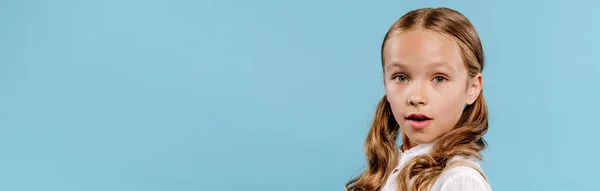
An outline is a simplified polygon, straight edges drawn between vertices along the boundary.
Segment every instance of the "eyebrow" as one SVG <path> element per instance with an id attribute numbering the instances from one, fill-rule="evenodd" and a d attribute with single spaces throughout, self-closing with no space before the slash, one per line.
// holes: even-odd
<path id="1" fill-rule="evenodd" d="M 430 68 L 445 68 L 451 71 L 456 71 L 456 68 L 449 64 L 450 63 L 445 62 L 441 61 L 443 62 L 435 62 L 431 64 Z M 407 66 L 402 63 L 398 62 L 395 62 L 391 63 L 384 69 L 388 70 L 394 68 L 398 68 L 403 69 Z"/>
<path id="2" fill-rule="evenodd" d="M 432 68 L 446 68 L 451 71 L 456 71 L 456 68 L 449 64 L 450 63 L 444 62 L 434 62 L 436 63 L 432 63 Z"/>
<path id="3" fill-rule="evenodd" d="M 406 67 L 405 66 L 403 63 L 395 62 L 391 62 L 393 63 L 389 63 L 385 68 L 385 70 L 389 70 L 393 68 L 398 68 L 402 69 Z"/>

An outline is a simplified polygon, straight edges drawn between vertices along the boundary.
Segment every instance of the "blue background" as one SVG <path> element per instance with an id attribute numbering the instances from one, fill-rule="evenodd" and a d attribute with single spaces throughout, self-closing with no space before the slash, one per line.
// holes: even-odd
<path id="1" fill-rule="evenodd" d="M 597 110 L 600 106 L 599 59 L 600 33 L 598 3 L 590 1 L 353 1 L 345 0 L 265 1 L 177 1 L 157 0 L 101 1 L 81 0 L 31 1 L 1 0 L 0 5 L 0 191 L 47 191 L 215 190 L 342 190 L 345 183 L 360 172 L 365 164 L 363 145 L 377 102 L 384 93 L 379 55 L 381 41 L 389 26 L 404 13 L 415 8 L 446 6 L 462 12 L 473 22 L 481 37 L 487 57 L 484 92 L 489 105 L 491 123 L 483 166 L 495 190 L 599 190 L 599 182 Z"/>

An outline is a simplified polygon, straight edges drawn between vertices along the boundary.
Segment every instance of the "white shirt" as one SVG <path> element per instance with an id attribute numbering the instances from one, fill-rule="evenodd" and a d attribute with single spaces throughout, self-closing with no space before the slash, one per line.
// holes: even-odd
<path id="1" fill-rule="evenodd" d="M 483 176 L 476 170 L 472 168 L 464 166 L 459 166 L 450 169 L 441 174 L 431 187 L 431 191 L 490 191 L 492 190 L 490 186 Z M 397 184 L 396 179 L 398 174 L 406 164 L 406 162 L 417 156 L 423 155 L 429 153 L 435 143 L 429 143 L 418 145 L 404 152 L 400 151 L 398 165 L 389 177 L 381 191 L 397 191 Z M 468 161 L 480 167 L 475 157 L 456 156 L 447 161 L 450 162 L 460 160 Z"/>

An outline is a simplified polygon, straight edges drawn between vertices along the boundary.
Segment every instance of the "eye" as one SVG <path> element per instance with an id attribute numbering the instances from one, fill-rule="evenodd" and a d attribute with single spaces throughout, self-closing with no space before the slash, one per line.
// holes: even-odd
<path id="1" fill-rule="evenodd" d="M 399 82 L 406 82 L 408 81 L 408 77 L 407 76 L 403 74 L 398 74 L 400 75 L 396 75 L 392 78 L 395 80 Z"/>
<path id="2" fill-rule="evenodd" d="M 447 80 L 449 80 L 445 77 L 440 75 L 436 76 L 433 78 L 433 80 L 436 84 L 437 83 L 442 83 L 446 81 Z"/>

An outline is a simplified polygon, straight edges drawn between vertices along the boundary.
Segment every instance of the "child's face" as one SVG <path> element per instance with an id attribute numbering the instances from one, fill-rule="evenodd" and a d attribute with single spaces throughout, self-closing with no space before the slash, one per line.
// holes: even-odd
<path id="1" fill-rule="evenodd" d="M 412 146 L 431 142 L 448 132 L 456 125 L 466 104 L 473 104 L 481 89 L 481 75 L 479 74 L 473 78 L 469 77 L 467 69 L 463 61 L 460 47 L 454 40 L 439 33 L 427 30 L 413 30 L 403 32 L 388 39 L 383 50 L 385 85 L 386 94 L 394 116 L 402 131 L 408 138 Z"/>

